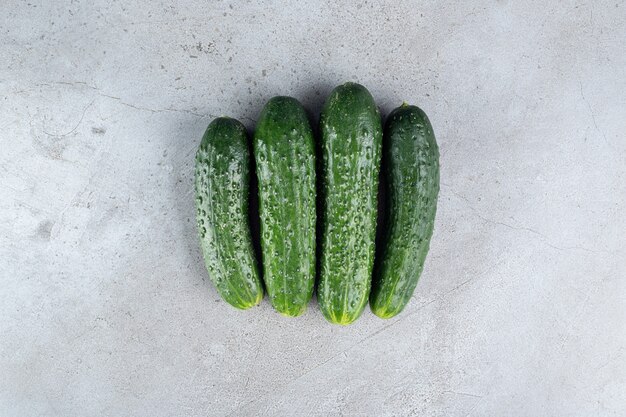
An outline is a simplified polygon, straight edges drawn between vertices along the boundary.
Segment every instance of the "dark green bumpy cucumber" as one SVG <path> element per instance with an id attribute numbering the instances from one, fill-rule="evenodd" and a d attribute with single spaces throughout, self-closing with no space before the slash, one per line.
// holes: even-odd
<path id="1" fill-rule="evenodd" d="M 439 185 L 439 153 L 432 127 L 425 113 L 417 107 L 404 104 L 389 115 L 385 127 L 384 162 L 387 186 L 387 211 L 386 234 L 383 244 L 382 256 L 373 280 L 370 304 L 372 312 L 382 318 L 391 318 L 402 311 L 412 296 L 423 268 L 434 226 Z"/>
<path id="2" fill-rule="evenodd" d="M 296 99 L 289 97 L 274 97 L 265 106 L 258 121 L 254 137 L 254 150 L 259 188 L 259 209 L 261 224 L 261 241 L 263 264 L 263 278 L 272 306 L 284 316 L 298 316 L 304 312 L 312 295 L 315 279 L 315 237 L 316 215 L 315 154 L 313 134 L 306 112 Z"/>
<path id="3" fill-rule="evenodd" d="M 195 185 L 197 220 L 202 250 L 206 266 L 210 277 L 222 298 L 236 308 L 246 309 L 258 304 L 263 299 L 263 290 L 254 256 L 248 219 L 250 158 L 245 127 L 237 120 L 221 117 L 210 123 L 203 137 L 196 155 L 195 176 Z"/>
<path id="4" fill-rule="evenodd" d="M 326 319 L 332 323 L 348 325 L 358 318 L 367 304 L 374 258 L 377 205 L 377 194 L 381 155 L 382 129 L 380 116 L 372 97 L 365 87 L 354 83 L 346 83 L 334 89 L 324 105 L 320 119 L 323 165 L 322 179 L 323 205 L 320 272 L 318 291 L 319 305 Z"/>

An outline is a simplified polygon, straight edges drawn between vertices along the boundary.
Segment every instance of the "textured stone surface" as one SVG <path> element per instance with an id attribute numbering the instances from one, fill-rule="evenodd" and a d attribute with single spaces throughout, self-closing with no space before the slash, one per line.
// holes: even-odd
<path id="1" fill-rule="evenodd" d="M 196 1 L 7 1 L 0 12 L 0 415 L 7 416 L 454 416 L 626 416 L 626 138 L 626 4 L 622 1 L 505 1 L 345 2 Z M 252 311 L 239 312 L 220 301 L 204 270 L 196 236 L 192 192 L 193 155 L 212 116 L 231 115 L 251 128 L 264 102 L 273 95 L 289 94 L 303 101 L 314 119 L 331 87 L 350 79 L 367 85 L 385 114 L 404 100 L 422 107 L 431 118 L 440 145 L 442 190 L 431 252 L 413 300 L 402 315 L 384 322 L 367 312 L 350 328 L 327 325 L 314 302 L 304 317 L 287 320 L 273 311 L 266 300 Z"/>

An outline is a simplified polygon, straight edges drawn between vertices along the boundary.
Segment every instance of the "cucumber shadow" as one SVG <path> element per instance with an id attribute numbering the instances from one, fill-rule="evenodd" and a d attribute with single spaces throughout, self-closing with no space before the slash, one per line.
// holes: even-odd
<path id="1" fill-rule="evenodd" d="M 259 210 L 258 187 L 258 180 L 256 172 L 256 163 L 253 151 L 253 131 L 251 132 L 248 128 L 248 140 L 250 175 L 249 192 L 248 217 L 252 244 L 256 261 L 258 266 L 258 270 L 265 293 L 266 291 L 265 284 L 263 279 L 262 254 L 260 238 L 261 230 Z"/>
<path id="2" fill-rule="evenodd" d="M 389 209 L 390 205 L 388 201 L 388 182 L 385 174 L 387 166 L 387 162 L 385 157 L 386 151 L 385 135 L 383 135 L 382 143 L 381 162 L 379 176 L 378 190 L 377 197 L 378 201 L 377 210 L 377 216 L 375 240 L 375 254 L 372 275 L 372 287 L 378 280 L 378 272 L 384 251 L 389 215 Z M 383 118 L 383 129 L 385 124 Z"/>
<path id="3" fill-rule="evenodd" d="M 384 134 L 388 115 L 394 110 L 394 106 L 385 101 L 385 105 L 380 105 L 379 108 L 383 132 L 381 152 L 381 161 L 379 177 L 378 196 L 377 224 L 375 242 L 375 258 L 373 270 L 372 285 L 377 281 L 378 272 L 383 255 L 389 221 L 390 212 L 389 191 L 389 185 L 387 176 L 385 174 L 388 168 L 387 150 L 389 145 L 387 135 Z M 400 100 L 393 100 L 394 103 Z"/>

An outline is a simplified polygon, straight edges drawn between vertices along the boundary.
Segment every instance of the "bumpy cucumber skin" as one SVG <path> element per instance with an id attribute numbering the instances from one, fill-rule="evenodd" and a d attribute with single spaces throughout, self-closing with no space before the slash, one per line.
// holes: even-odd
<path id="1" fill-rule="evenodd" d="M 209 276 L 223 299 L 237 309 L 246 309 L 258 304 L 263 299 L 263 287 L 260 280 L 252 246 L 248 215 L 250 160 L 245 127 L 238 121 L 230 118 L 220 117 L 209 124 L 196 155 L 195 176 L 195 186 L 197 221 L 202 251 Z"/>
<path id="2" fill-rule="evenodd" d="M 332 323 L 346 325 L 355 321 L 361 314 L 368 300 L 374 257 L 377 208 L 377 194 L 381 156 L 382 130 L 380 115 L 372 97 L 365 87 L 355 83 L 346 83 L 334 89 L 328 98 L 321 113 L 320 124 L 322 143 L 322 178 L 323 205 L 320 274 L 320 279 L 317 291 L 319 304 L 325 318 Z"/>
<path id="3" fill-rule="evenodd" d="M 254 150 L 259 188 L 259 211 L 261 223 L 261 242 L 263 262 L 263 277 L 271 304 L 281 314 L 290 317 L 298 316 L 304 313 L 313 293 L 315 278 L 315 238 L 316 216 L 315 151 L 313 133 L 306 112 L 295 98 L 278 96 L 271 99 L 265 106 L 259 118 L 254 137 Z"/>
<path id="4" fill-rule="evenodd" d="M 405 104 L 391 112 L 385 125 L 384 163 L 388 206 L 387 210 L 386 235 L 384 239 L 382 256 L 373 279 L 370 306 L 373 313 L 382 318 L 390 318 L 400 313 L 405 307 L 411 298 L 424 266 L 434 226 L 439 188 L 439 152 L 431 124 L 425 113 L 417 107 Z"/>

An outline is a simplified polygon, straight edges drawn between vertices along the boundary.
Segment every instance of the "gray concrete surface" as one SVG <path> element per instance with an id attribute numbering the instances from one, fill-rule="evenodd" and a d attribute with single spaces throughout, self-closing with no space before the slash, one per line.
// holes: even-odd
<path id="1" fill-rule="evenodd" d="M 0 8 L 0 416 L 626 416 L 626 48 L 626 3 L 622 1 L 402 1 L 384 2 L 156 1 L 6 1 Z M 351 79 L 367 85 L 385 114 L 404 100 L 420 105 L 431 117 L 441 148 L 442 186 L 435 234 L 425 270 L 413 300 L 402 315 L 385 322 L 368 312 L 350 328 L 327 325 L 314 302 L 304 317 L 288 320 L 274 313 L 267 302 L 251 311 L 239 312 L 222 303 L 206 277 L 196 239 L 192 194 L 192 160 L 205 126 L 217 115 L 231 115 L 252 127 L 263 103 L 273 95 L 288 94 L 303 100 L 314 118 L 332 86 Z"/>

